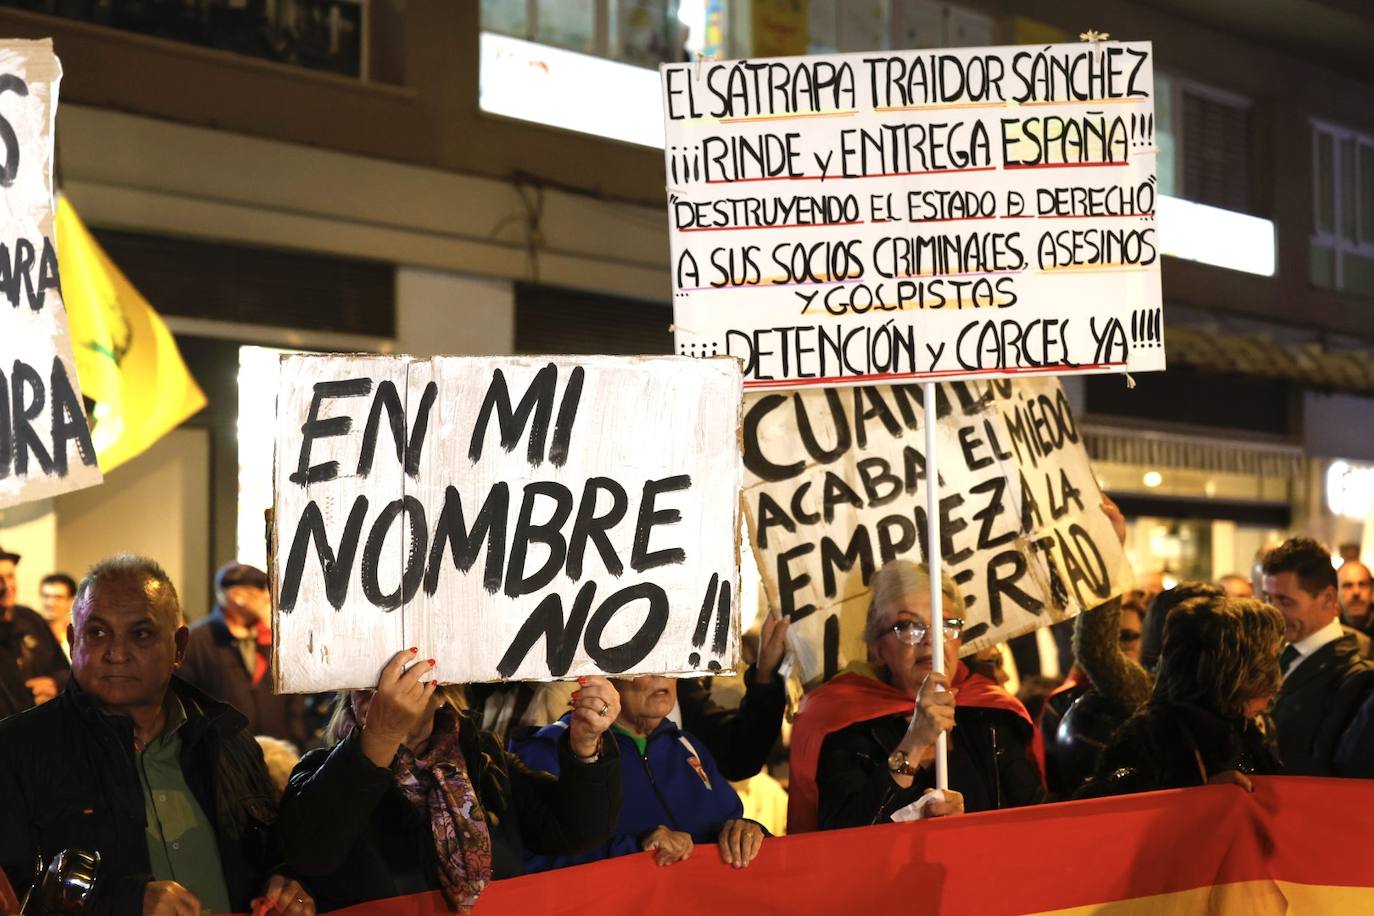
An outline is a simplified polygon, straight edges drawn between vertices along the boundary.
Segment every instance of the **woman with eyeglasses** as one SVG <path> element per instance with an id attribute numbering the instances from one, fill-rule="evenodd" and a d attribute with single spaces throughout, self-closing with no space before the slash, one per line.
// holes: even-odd
<path id="1" fill-rule="evenodd" d="M 792 734 L 788 833 L 882 823 L 933 790 L 935 743 L 940 733 L 949 733 L 949 790 L 944 801 L 927 802 L 921 816 L 942 816 L 1038 803 L 1045 797 L 1035 726 L 1021 703 L 990 679 L 973 673 L 959 659 L 965 602 L 956 584 L 947 577 L 942 583 L 943 605 L 944 671 L 933 670 L 929 573 L 924 565 L 896 559 L 884 565 L 869 581 L 871 594 L 865 636 L 876 678 L 846 672 L 804 697 Z"/>

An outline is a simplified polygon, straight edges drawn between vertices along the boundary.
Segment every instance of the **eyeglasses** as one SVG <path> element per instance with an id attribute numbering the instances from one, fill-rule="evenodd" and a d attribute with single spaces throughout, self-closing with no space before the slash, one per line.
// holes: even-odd
<path id="1" fill-rule="evenodd" d="M 908 645 L 917 645 L 926 639 L 929 629 L 926 623 L 918 620 L 904 619 L 898 621 L 891 629 L 896 636 L 898 640 Z M 963 618 L 945 618 L 944 623 L 944 634 L 946 639 L 955 639 L 959 637 L 965 624 Z"/>

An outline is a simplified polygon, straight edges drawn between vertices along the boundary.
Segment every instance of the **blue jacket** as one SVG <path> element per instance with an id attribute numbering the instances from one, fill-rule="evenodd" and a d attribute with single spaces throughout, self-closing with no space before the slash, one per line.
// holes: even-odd
<path id="1" fill-rule="evenodd" d="M 725 821 L 743 817 L 742 803 L 701 741 L 680 730 L 677 725 L 665 718 L 649 737 L 643 757 L 632 738 L 611 729 L 606 738 L 617 740 L 621 755 L 624 798 L 620 815 L 608 842 L 584 854 L 556 856 L 527 854 L 526 871 L 534 872 L 639 852 L 642 839 L 660 825 L 691 835 L 696 843 L 714 843 Z M 558 774 L 557 740 L 567 730 L 570 716 L 565 714 L 560 720 L 525 738 L 513 738 L 511 749 L 532 768 Z"/>

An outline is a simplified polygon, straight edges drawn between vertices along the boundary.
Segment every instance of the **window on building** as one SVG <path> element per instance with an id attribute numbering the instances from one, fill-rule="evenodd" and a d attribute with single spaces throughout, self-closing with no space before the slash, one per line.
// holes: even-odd
<path id="1" fill-rule="evenodd" d="M 991 46 L 1003 43 L 997 33 L 998 20 L 991 16 L 956 3 L 940 2 L 936 0 L 912 0 L 894 5 L 891 24 L 892 48 L 899 49 L 946 48 Z M 833 6 L 841 6 L 840 0 L 832 0 Z M 813 10 L 818 3 L 813 0 Z"/>
<path id="2" fill-rule="evenodd" d="M 722 0 L 482 0 L 479 101 L 484 112 L 648 146 L 661 146 L 663 135 L 658 63 L 686 60 L 693 54 L 718 55 L 724 17 Z"/>
<path id="3" fill-rule="evenodd" d="M 480 108 L 486 112 L 649 146 L 661 146 L 663 134 L 658 64 L 695 58 L 735 59 L 906 48 L 982 46 L 998 44 L 998 20 L 961 4 L 934 0 L 573 0 L 481 0 Z"/>
<path id="4" fill-rule="evenodd" d="M 1323 122 L 1313 122 L 1313 232 L 1311 242 L 1310 277 L 1312 285 L 1374 297 L 1374 137 Z"/>
<path id="5" fill-rule="evenodd" d="M 644 67 L 656 67 L 659 63 L 684 60 L 695 37 L 693 23 L 699 28 L 705 14 L 703 0 L 694 3 L 677 0 L 481 0 L 482 30 L 571 51 L 625 62 Z"/>
<path id="6" fill-rule="evenodd" d="M 1251 103 L 1245 97 L 1178 77 L 1156 72 L 1155 76 L 1159 182 L 1161 193 L 1231 211 L 1250 212 L 1250 125 Z"/>
<path id="7" fill-rule="evenodd" d="M 1161 252 L 1171 256 L 1266 276 L 1275 274 L 1275 231 L 1273 221 L 1251 214 L 1249 144 L 1251 103 L 1244 97 L 1155 70 L 1156 163 L 1159 192 L 1158 210 Z"/>
<path id="8" fill-rule="evenodd" d="M 59 2 L 55 0 L 4 0 L 0 6 L 15 7 L 194 45 L 367 79 L 368 75 L 368 0 L 293 0 L 289 2 L 250 3 L 243 0 L 178 0 L 174 2 Z"/>

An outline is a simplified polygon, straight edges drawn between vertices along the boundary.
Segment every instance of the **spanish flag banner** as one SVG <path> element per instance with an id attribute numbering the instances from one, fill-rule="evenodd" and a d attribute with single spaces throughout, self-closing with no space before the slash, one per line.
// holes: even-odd
<path id="1" fill-rule="evenodd" d="M 1374 829 L 1374 781 L 1272 776 L 1256 779 L 1253 795 L 1235 786 L 1212 786 L 993 812 L 960 817 L 766 839 L 756 860 L 744 871 L 723 865 L 714 846 L 699 846 L 689 860 L 661 869 L 645 853 L 493 883 L 478 899 L 475 913 L 650 913 L 657 914 L 743 913 L 832 914 L 838 913 L 969 914 L 1225 914 L 1374 913 L 1374 871 L 1369 868 L 1368 841 Z M 449 912 L 436 892 L 362 904 L 339 912 L 354 916 L 438 916 Z"/>
<path id="2" fill-rule="evenodd" d="M 206 399 L 188 371 L 169 329 L 140 293 L 118 269 L 78 217 L 66 196 L 59 198 L 56 217 L 57 252 L 77 372 L 88 409 L 92 438 L 104 474 L 142 453 L 164 435 L 205 406 Z"/>

